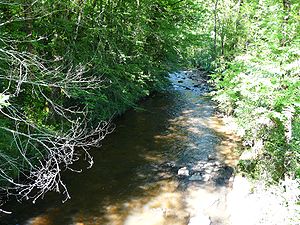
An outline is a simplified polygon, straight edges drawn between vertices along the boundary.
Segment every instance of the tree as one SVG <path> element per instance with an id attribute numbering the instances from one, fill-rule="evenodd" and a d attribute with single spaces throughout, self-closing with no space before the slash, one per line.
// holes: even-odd
<path id="1" fill-rule="evenodd" d="M 197 8 L 191 0 L 181 1 L 174 0 L 154 1 L 143 0 L 137 1 L 86 0 L 74 1 L 69 0 L 59 1 L 48 0 L 42 1 L 7 0 L 0 2 L 0 107 L 0 133 L 5 140 L 0 146 L 0 185 L 7 195 L 15 195 L 20 199 L 30 199 L 34 201 L 48 191 L 56 191 L 65 193 L 65 199 L 70 198 L 61 177 L 61 172 L 66 169 L 71 169 L 72 163 L 84 154 L 92 166 L 92 157 L 88 150 L 92 147 L 99 146 L 102 139 L 114 129 L 109 122 L 112 117 L 135 105 L 140 98 L 148 95 L 155 90 L 160 90 L 166 83 L 166 74 L 186 62 L 185 50 L 190 40 L 184 38 L 185 34 L 189 33 L 187 25 L 194 19 L 189 17 L 189 12 Z"/>

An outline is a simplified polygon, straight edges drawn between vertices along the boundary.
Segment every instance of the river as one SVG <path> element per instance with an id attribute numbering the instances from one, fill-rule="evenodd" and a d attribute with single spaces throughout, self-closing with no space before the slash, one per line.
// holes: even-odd
<path id="1" fill-rule="evenodd" d="M 18 203 L 12 201 L 4 207 L 11 210 L 13 214 L 0 217 L 0 224 L 7 225 L 88 225 L 92 224 L 119 225 L 191 225 L 202 224 L 221 225 L 229 224 L 229 216 L 226 207 L 226 196 L 229 190 L 237 159 L 236 149 L 238 138 L 226 129 L 222 119 L 217 114 L 213 102 L 205 95 L 210 91 L 201 72 L 182 71 L 170 75 L 172 86 L 163 93 L 157 94 L 142 102 L 138 109 L 131 109 L 115 121 L 117 129 L 103 141 L 103 146 L 99 149 L 91 151 L 95 163 L 92 168 L 81 173 L 64 172 L 64 180 L 68 187 L 71 199 L 63 204 L 63 196 L 53 193 L 48 193 L 45 197 L 34 204 L 28 202 Z"/>

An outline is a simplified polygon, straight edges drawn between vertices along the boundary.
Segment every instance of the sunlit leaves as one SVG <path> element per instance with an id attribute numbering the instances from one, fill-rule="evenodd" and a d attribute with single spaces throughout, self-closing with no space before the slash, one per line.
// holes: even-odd
<path id="1" fill-rule="evenodd" d="M 9 105 L 8 99 L 9 101 L 9 95 L 0 94 L 0 109 L 4 107 Z"/>
<path id="2" fill-rule="evenodd" d="M 263 157 L 269 157 L 268 162 L 273 164 L 273 167 L 266 165 L 267 161 L 261 160 L 259 164 L 262 170 L 268 171 L 273 178 L 280 179 L 284 173 L 294 174 L 296 169 L 300 164 L 299 154 L 293 155 L 297 148 L 294 142 L 290 141 L 299 139 L 299 128 L 292 131 L 292 127 L 298 127 L 300 106 L 300 69 L 299 58 L 300 44 L 299 14 L 300 6 L 298 1 L 287 1 L 288 6 L 284 6 L 282 1 L 267 0 L 263 1 L 253 1 L 247 0 L 242 2 L 236 21 L 236 30 L 232 28 L 232 23 L 226 25 L 226 19 L 218 20 L 220 27 L 225 26 L 224 32 L 228 42 L 234 41 L 234 50 L 228 45 L 224 45 L 224 55 L 220 55 L 211 63 L 215 68 L 212 78 L 217 89 L 214 99 L 219 102 L 220 108 L 235 117 L 243 130 L 244 138 L 252 141 L 263 140 L 265 144 L 265 151 Z M 219 18 L 226 18 L 226 15 L 231 15 L 234 9 L 228 7 Z M 297 158 L 293 159 L 286 157 L 286 152 Z M 290 160 L 295 163 L 287 165 Z"/>

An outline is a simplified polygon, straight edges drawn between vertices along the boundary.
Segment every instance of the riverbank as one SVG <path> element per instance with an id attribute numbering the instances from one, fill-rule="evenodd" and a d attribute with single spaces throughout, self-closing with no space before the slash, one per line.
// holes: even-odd
<path id="1" fill-rule="evenodd" d="M 263 181 L 256 181 L 248 179 L 240 174 L 237 174 L 234 179 L 233 183 L 233 187 L 231 191 L 228 195 L 228 208 L 230 212 L 230 225 L 238 225 L 242 224 L 249 225 L 298 225 L 300 220 L 300 207 L 298 203 L 300 191 L 299 190 L 299 182 L 288 178 L 277 185 L 268 185 Z"/>
<path id="2" fill-rule="evenodd" d="M 267 182 L 267 179 L 254 179 L 248 174 L 241 170 L 241 169 L 237 164 L 236 172 L 232 178 L 231 188 L 226 197 L 226 203 L 229 216 L 228 224 L 233 225 L 238 225 L 242 224 L 247 225 L 298 225 L 300 220 L 300 207 L 299 203 L 300 189 L 300 181 L 287 177 L 278 183 L 271 184 Z M 239 130 L 239 125 L 233 121 L 235 121 L 233 117 L 223 115 L 222 117 L 227 128 L 225 129 L 237 134 Z M 236 162 L 243 160 L 247 157 L 253 157 L 254 153 L 242 147 L 238 154 L 239 156 Z M 243 140 L 241 136 L 239 140 Z"/>
<path id="3" fill-rule="evenodd" d="M 248 174 L 241 170 L 238 164 L 239 164 L 240 160 L 250 156 L 253 157 L 253 152 L 246 150 L 242 145 L 236 152 L 237 156 L 234 164 L 235 172 L 230 179 L 230 187 L 226 194 L 225 206 L 224 208 L 227 213 L 227 223 L 223 219 L 222 223 L 213 223 L 209 218 L 200 213 L 197 217 L 198 217 L 197 223 L 190 223 L 193 224 L 205 224 L 209 225 L 216 224 L 241 225 L 241 224 L 248 225 L 298 225 L 300 220 L 300 207 L 299 203 L 300 189 L 300 183 L 299 179 L 292 179 L 287 177 L 278 183 L 271 184 L 263 179 L 254 179 Z M 224 123 L 224 130 L 237 136 L 239 141 L 243 140 L 238 134 L 239 127 L 232 116 L 227 116 L 223 115 L 219 115 Z M 201 205 L 202 199 L 205 199 L 205 195 L 195 203 Z"/>
<path id="4" fill-rule="evenodd" d="M 299 223 L 300 219 L 300 208 L 299 204 L 300 188 L 299 190 L 300 184 L 299 180 L 292 179 L 287 176 L 283 180 L 276 184 L 270 184 L 267 179 L 253 179 L 250 175 L 245 172 L 239 163 L 245 160 L 252 160 L 258 157 L 257 150 L 262 151 L 263 146 L 254 145 L 251 149 L 247 148 L 246 139 L 236 152 L 237 156 L 233 166 L 235 168 L 235 172 L 230 179 L 230 189 L 226 195 L 225 206 L 224 208 L 227 212 L 227 223 L 225 219 L 219 224 L 241 225 L 239 224 L 252 225 L 279 225 L 288 224 L 295 225 Z M 231 135 L 236 136 L 238 141 L 242 142 L 244 133 L 241 132 L 241 128 L 234 117 L 226 115 L 220 111 L 218 115 L 221 119 L 223 124 L 223 131 Z M 195 220 L 191 219 L 191 224 L 218 224 L 210 220 L 210 217 L 198 212 L 195 216 Z M 200 80 L 199 77 L 199 73 L 193 73 L 189 77 L 194 80 L 209 81 L 207 74 L 200 71 Z M 207 197 L 207 193 L 195 202 L 195 205 L 201 205 L 201 201 Z"/>

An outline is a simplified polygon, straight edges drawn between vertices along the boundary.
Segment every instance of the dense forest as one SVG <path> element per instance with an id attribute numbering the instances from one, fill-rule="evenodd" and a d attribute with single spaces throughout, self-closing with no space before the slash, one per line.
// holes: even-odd
<path id="1" fill-rule="evenodd" d="M 61 171 L 71 169 L 71 165 L 81 157 L 93 164 L 89 149 L 98 146 L 105 136 L 113 131 L 110 121 L 130 107 L 135 107 L 140 99 L 165 88 L 168 84 L 167 76 L 170 71 L 195 68 L 207 71 L 210 76 L 210 82 L 214 86 L 213 99 L 218 103 L 220 110 L 236 119 L 245 148 L 254 152 L 252 157 L 240 161 L 239 169 L 255 178 L 263 178 L 271 182 L 278 182 L 288 176 L 294 179 L 300 176 L 300 2 L 296 0 L 174 0 L 117 0 L 65 0 L 61 1 L 47 0 L 6 0 L 0 2 L 0 134 L 2 138 L 0 144 L 0 185 L 3 193 L 34 201 L 49 191 L 63 192 L 67 200 L 69 196 L 61 175 Z"/>

